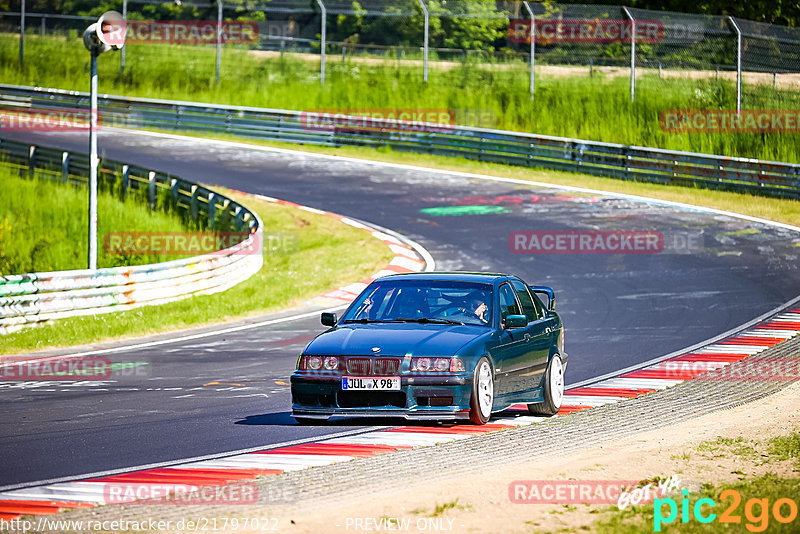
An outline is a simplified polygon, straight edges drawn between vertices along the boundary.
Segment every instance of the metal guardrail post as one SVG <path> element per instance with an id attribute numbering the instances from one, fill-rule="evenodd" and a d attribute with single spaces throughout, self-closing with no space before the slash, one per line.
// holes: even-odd
<path id="1" fill-rule="evenodd" d="M 190 212 L 190 216 L 193 221 L 197 221 L 198 215 L 198 185 L 192 185 L 191 189 Z"/>
<path id="2" fill-rule="evenodd" d="M 216 200 L 216 196 L 213 192 L 209 192 L 208 197 L 208 225 L 211 230 L 215 229 L 216 210 L 216 206 L 215 204 Z"/>
<path id="3" fill-rule="evenodd" d="M 170 187 L 171 191 L 172 205 L 176 210 L 178 206 L 179 192 L 179 183 L 177 179 L 173 178 L 172 177 Z"/>
<path id="4" fill-rule="evenodd" d="M 29 178 L 33 179 L 35 172 L 35 162 L 36 146 L 32 145 L 29 149 L 28 162 Z"/>
<path id="5" fill-rule="evenodd" d="M 130 177 L 130 169 L 129 165 L 122 165 L 122 186 L 121 195 L 124 200 L 127 196 L 129 187 Z"/>
<path id="6" fill-rule="evenodd" d="M 216 55 L 216 83 L 219 84 L 220 82 L 221 50 L 222 44 L 222 33 L 223 4 L 222 0 L 217 0 L 218 9 L 217 32 Z"/>
<path id="7" fill-rule="evenodd" d="M 530 6 L 528 1 L 524 1 L 523 4 L 529 14 L 530 20 L 530 89 L 531 100 L 534 100 L 535 84 L 535 76 L 534 72 L 535 60 L 535 15 Z"/>
<path id="8" fill-rule="evenodd" d="M 429 44 L 429 12 L 423 0 L 417 0 L 423 12 L 424 18 L 424 37 L 423 52 L 424 56 L 423 63 L 424 74 L 423 79 L 426 84 L 428 81 L 428 66 Z"/>
<path id="9" fill-rule="evenodd" d="M 321 26 L 320 49 L 321 59 L 320 74 L 321 85 L 324 85 L 325 81 L 326 42 L 326 8 L 322 0 L 315 0 L 321 11 Z"/>
<path id="10" fill-rule="evenodd" d="M 62 180 L 64 184 L 68 183 L 69 175 L 69 152 L 62 152 L 61 164 L 62 168 Z"/>
<path id="11" fill-rule="evenodd" d="M 737 102 L 736 104 L 737 114 L 741 113 L 742 82 L 742 33 L 738 25 L 733 17 L 729 16 L 728 19 L 737 34 L 737 55 L 736 53 L 737 61 Z"/>
<path id="12" fill-rule="evenodd" d="M 42 15 L 40 21 L 40 33 L 42 38 L 44 38 L 46 34 L 46 15 Z"/>
<path id="13" fill-rule="evenodd" d="M 148 198 L 150 209 L 155 209 L 157 200 L 156 197 L 156 172 L 151 170 L 148 174 Z"/>
<path id="14" fill-rule="evenodd" d="M 635 19 L 626 6 L 621 6 L 624 12 L 631 22 L 631 39 L 630 84 L 630 92 L 631 102 L 635 102 L 635 69 L 636 65 L 635 56 L 636 43 L 635 36 L 636 30 Z"/>

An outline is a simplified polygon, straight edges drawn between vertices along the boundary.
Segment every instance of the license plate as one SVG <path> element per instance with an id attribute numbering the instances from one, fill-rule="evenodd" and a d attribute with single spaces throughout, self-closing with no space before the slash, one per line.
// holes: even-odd
<path id="1" fill-rule="evenodd" d="M 342 390 L 364 390 L 387 391 L 399 391 L 401 388 L 400 377 L 342 377 Z"/>

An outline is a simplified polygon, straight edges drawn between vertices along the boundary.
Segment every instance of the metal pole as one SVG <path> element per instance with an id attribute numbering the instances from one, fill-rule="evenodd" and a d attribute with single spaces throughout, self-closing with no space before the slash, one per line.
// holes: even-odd
<path id="1" fill-rule="evenodd" d="M 321 37 L 320 41 L 321 51 L 320 49 L 321 57 L 320 75 L 321 77 L 321 85 L 324 85 L 325 81 L 325 70 L 326 48 L 326 9 L 322 0 L 316 0 L 317 3 L 321 11 Z"/>
<path id="2" fill-rule="evenodd" d="M 534 99 L 535 85 L 535 76 L 534 72 L 535 60 L 535 16 L 533 11 L 530 6 L 528 1 L 524 1 L 523 3 L 530 17 L 530 86 L 529 88 L 532 101 Z"/>
<path id="3" fill-rule="evenodd" d="M 40 23 L 41 37 L 44 38 L 46 34 L 46 15 L 42 15 L 40 21 Z"/>
<path id="4" fill-rule="evenodd" d="M 221 58 L 222 36 L 222 26 L 223 8 L 223 4 L 222 0 L 217 0 L 218 8 L 217 35 L 216 63 L 216 83 L 219 84 L 220 82 L 220 70 Z"/>
<path id="5" fill-rule="evenodd" d="M 742 59 L 742 34 L 740 29 L 733 17 L 729 16 L 728 19 L 735 30 L 737 34 L 737 105 L 736 103 L 737 116 L 741 111 L 742 80 L 742 73 L 741 69 Z"/>
<path id="6" fill-rule="evenodd" d="M 26 4 L 25 0 L 21 0 L 20 23 L 20 31 L 19 54 L 19 59 L 20 69 L 24 68 L 24 45 L 25 23 L 25 18 Z"/>
<path id="7" fill-rule="evenodd" d="M 631 23 L 631 46 L 630 89 L 631 102 L 634 102 L 635 98 L 635 46 L 636 48 L 635 33 L 636 29 L 635 24 L 635 20 L 627 7 L 623 6 L 622 8 Z"/>
<path id="8" fill-rule="evenodd" d="M 429 13 L 427 8 L 423 0 L 418 0 L 419 4 L 423 11 L 424 17 L 424 43 L 423 47 L 424 59 L 424 82 L 427 83 L 428 81 L 428 63 L 429 41 Z"/>
<path id="9" fill-rule="evenodd" d="M 126 46 L 123 45 L 121 52 L 121 61 L 120 65 L 121 69 L 121 74 L 124 74 L 126 63 Z M 127 8 L 128 0 L 123 0 L 122 15 L 125 31 L 127 31 Z"/>
<path id="10" fill-rule="evenodd" d="M 97 71 L 97 61 L 98 51 L 94 48 L 91 52 L 90 116 L 90 163 L 89 186 L 89 217 L 88 240 L 88 268 L 94 271 L 97 267 L 97 173 L 98 169 L 97 146 Z"/>

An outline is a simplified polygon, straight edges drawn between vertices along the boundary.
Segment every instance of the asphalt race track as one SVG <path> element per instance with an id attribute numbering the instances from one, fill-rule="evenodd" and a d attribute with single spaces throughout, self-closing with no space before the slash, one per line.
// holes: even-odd
<path id="1" fill-rule="evenodd" d="M 566 348 L 571 358 L 566 381 L 572 384 L 653 359 L 725 332 L 777 307 L 800 293 L 800 237 L 792 231 L 721 215 L 606 196 L 363 163 L 196 139 L 161 137 L 106 128 L 101 130 L 99 146 L 106 157 L 165 171 L 190 179 L 284 199 L 388 227 L 420 243 L 434 256 L 439 270 L 499 271 L 517 274 L 529 282 L 554 286 L 566 328 Z M 111 361 L 131 363 L 128 374 L 103 383 L 0 383 L 0 427 L 1 487 L 272 445 L 331 433 L 363 431 L 372 427 L 359 424 L 300 427 L 291 419 L 288 380 L 298 354 L 309 338 L 323 329 L 315 316 L 223 335 L 112 354 Z M 508 237 L 513 231 L 634 230 L 662 232 L 664 249 L 657 253 L 627 254 L 519 254 L 511 251 Z M 87 151 L 86 134 L 3 134 L 10 139 L 77 151 Z"/>

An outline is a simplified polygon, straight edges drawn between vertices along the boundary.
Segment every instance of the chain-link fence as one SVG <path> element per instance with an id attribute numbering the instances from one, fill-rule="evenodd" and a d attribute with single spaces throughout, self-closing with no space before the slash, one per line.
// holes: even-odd
<path id="1" fill-rule="evenodd" d="M 742 89 L 738 94 L 711 95 L 706 98 L 740 102 L 751 97 L 760 104 L 779 97 L 777 89 L 800 89 L 800 30 L 721 16 L 704 16 L 612 6 L 465 0 L 227 0 L 213 1 L 191 0 L 117 0 L 113 6 L 127 17 L 127 45 L 119 60 L 121 70 L 130 76 L 147 73 L 146 62 L 169 63 L 190 75 L 219 80 L 220 72 L 244 77 L 257 66 L 238 59 L 237 52 L 265 58 L 281 57 L 281 69 L 292 69 L 297 77 L 324 82 L 326 73 L 343 72 L 357 76 L 359 66 L 378 65 L 418 68 L 419 78 L 436 82 L 436 73 L 468 66 L 490 70 L 495 83 L 526 83 L 535 99 L 536 82 L 558 77 L 584 77 L 629 78 L 633 100 L 641 83 L 656 88 L 667 79 L 683 78 L 694 80 L 731 80 Z M 39 37 L 79 37 L 102 8 L 82 13 L 54 13 L 24 12 L 24 0 L 11 0 L 9 11 L 0 13 L 0 33 L 20 35 L 20 62 L 24 62 L 24 42 Z"/>

